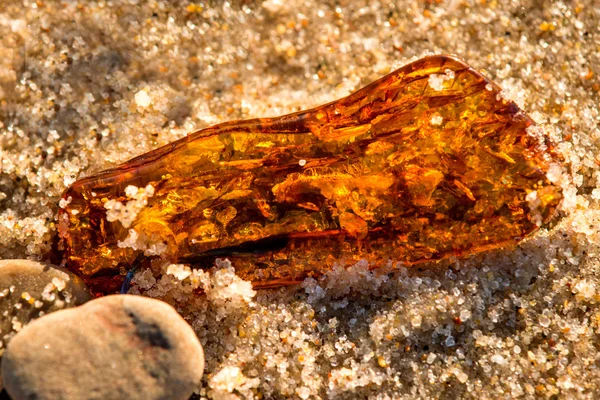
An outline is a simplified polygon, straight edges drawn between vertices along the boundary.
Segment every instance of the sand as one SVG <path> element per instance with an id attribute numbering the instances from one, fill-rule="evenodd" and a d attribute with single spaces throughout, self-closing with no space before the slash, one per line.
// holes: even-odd
<path id="1" fill-rule="evenodd" d="M 0 258 L 48 259 L 56 229 L 55 221 L 60 193 L 75 179 L 112 166 L 211 124 L 235 119 L 278 115 L 307 108 L 342 97 L 404 64 L 427 54 L 450 53 L 462 58 L 506 89 L 504 95 L 516 101 L 557 143 L 566 160 L 565 169 L 551 172 L 564 189 L 565 199 L 558 219 L 517 247 L 456 261 L 430 272 L 413 274 L 402 268 L 370 271 L 365 263 L 338 268 L 320 281 L 308 280 L 301 286 L 256 292 L 237 278 L 224 260 L 216 266 L 166 266 L 159 281 L 145 272 L 136 273 L 132 290 L 173 304 L 200 336 L 206 355 L 206 371 L 197 396 L 212 398 L 481 398 L 596 398 L 600 392 L 600 279 L 599 275 L 600 213 L 600 76 L 600 8 L 596 0 L 568 2 L 532 1 L 319 1 L 315 0 L 219 1 L 6 1 L 0 5 Z M 191 293 L 198 286 L 207 290 L 205 297 Z"/>

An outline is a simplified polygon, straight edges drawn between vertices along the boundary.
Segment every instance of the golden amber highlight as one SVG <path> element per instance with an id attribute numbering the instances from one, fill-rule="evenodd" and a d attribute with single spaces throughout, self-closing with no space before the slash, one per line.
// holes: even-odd
<path id="1" fill-rule="evenodd" d="M 241 277 L 263 287 L 297 282 L 305 277 L 322 274 L 337 261 L 352 263 L 365 258 L 375 267 L 392 259 L 408 265 L 442 259 L 452 255 L 461 256 L 517 243 L 554 214 L 562 193 L 545 178 L 550 164 L 562 162 L 549 141 L 527 133 L 535 123 L 512 102 L 502 99 L 500 88 L 460 60 L 449 56 L 430 56 L 411 63 L 343 99 L 309 110 L 279 117 L 228 122 L 203 129 L 173 143 L 140 156 L 117 167 L 75 182 L 63 195 L 65 205 L 60 212 L 60 230 L 68 266 L 99 291 L 108 276 L 119 276 L 120 267 L 128 268 L 139 253 L 156 254 L 173 261 L 211 266 L 215 257 L 228 257 Z"/>

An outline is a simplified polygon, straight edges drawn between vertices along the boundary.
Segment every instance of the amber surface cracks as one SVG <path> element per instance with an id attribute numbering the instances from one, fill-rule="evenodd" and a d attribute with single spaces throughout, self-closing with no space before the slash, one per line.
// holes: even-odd
<path id="1" fill-rule="evenodd" d="M 528 134 L 527 129 L 534 123 L 512 102 L 501 99 L 499 87 L 461 61 L 449 56 L 432 56 L 415 61 L 347 97 L 310 110 L 280 117 L 228 122 L 204 129 L 117 167 L 75 182 L 62 197 L 70 201 L 61 211 L 61 230 L 68 266 L 98 288 L 108 275 L 118 276 L 143 251 L 117 245 L 130 235 L 130 228 L 150 243 L 164 244 L 162 257 L 174 262 L 211 266 L 215 257 L 228 257 L 240 276 L 260 286 L 294 283 L 308 276 L 322 274 L 336 262 L 352 263 L 366 258 L 374 267 L 395 259 L 408 265 L 478 252 L 518 242 L 552 216 L 561 197 L 560 190 L 548 181 L 545 174 L 551 163 L 560 161 L 551 143 Z M 141 188 L 151 184 L 155 191 L 129 227 L 107 219 L 106 201 L 133 201 L 124 193 L 129 184 Z"/>

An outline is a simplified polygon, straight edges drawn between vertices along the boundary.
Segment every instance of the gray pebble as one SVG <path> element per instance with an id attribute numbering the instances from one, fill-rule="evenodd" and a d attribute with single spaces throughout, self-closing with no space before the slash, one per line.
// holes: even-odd
<path id="1" fill-rule="evenodd" d="M 80 307 L 56 312 L 33 321 L 14 337 L 9 344 L 2 361 L 2 377 L 6 389 L 14 400 L 27 399 L 140 399 L 187 399 L 198 386 L 203 373 L 204 357 L 202 348 L 193 330 L 171 306 L 158 300 L 132 295 L 113 295 L 91 301 Z"/>
<path id="2" fill-rule="evenodd" d="M 69 271 L 51 264 L 27 260 L 0 260 L 0 354 L 12 336 L 31 320 L 51 312 L 83 304 L 91 298 L 89 291 L 83 281 Z"/>

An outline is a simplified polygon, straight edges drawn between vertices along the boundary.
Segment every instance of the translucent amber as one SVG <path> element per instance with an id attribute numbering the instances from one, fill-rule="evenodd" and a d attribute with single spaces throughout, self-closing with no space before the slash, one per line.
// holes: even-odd
<path id="1" fill-rule="evenodd" d="M 374 267 L 395 259 L 408 266 L 454 256 L 462 256 L 517 243 L 553 215 L 562 193 L 545 178 L 550 165 L 561 161 L 546 138 L 537 134 L 533 121 L 512 102 L 502 99 L 501 88 L 461 61 L 449 56 L 430 56 L 411 63 L 343 99 L 309 110 L 279 117 L 228 122 L 203 129 L 173 143 L 133 159 L 117 167 L 77 181 L 64 193 L 60 217 L 60 230 L 68 266 L 98 290 L 106 290 L 108 280 L 116 282 L 141 251 L 158 255 L 171 261 L 209 267 L 217 256 L 229 258 L 240 276 L 262 287 L 294 283 L 308 276 L 320 275 L 337 262 L 353 263 L 366 258 Z M 108 211 L 126 207 L 135 200 L 126 219 L 111 217 Z M 140 201 L 135 189 L 150 186 Z"/>

